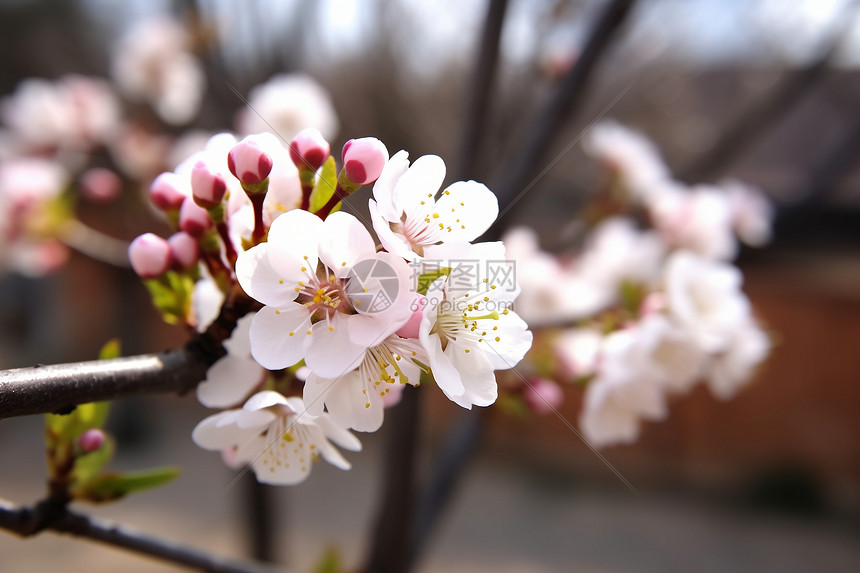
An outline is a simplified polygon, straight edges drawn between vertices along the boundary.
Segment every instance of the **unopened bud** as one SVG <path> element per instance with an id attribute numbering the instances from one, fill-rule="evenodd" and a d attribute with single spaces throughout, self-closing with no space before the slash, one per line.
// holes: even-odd
<path id="1" fill-rule="evenodd" d="M 96 428 L 92 428 L 87 430 L 78 437 L 78 446 L 83 453 L 91 453 L 100 449 L 104 444 L 106 437 L 103 431 Z"/>
<path id="2" fill-rule="evenodd" d="M 129 247 L 128 254 L 132 267 L 139 276 L 144 279 L 158 278 L 170 268 L 172 262 L 170 247 L 165 239 L 151 233 L 146 233 L 133 240 Z"/>
<path id="3" fill-rule="evenodd" d="M 122 183 L 118 175 L 109 169 L 96 167 L 89 169 L 81 175 L 80 186 L 82 194 L 88 200 L 99 203 L 104 203 L 109 202 L 118 197 L 122 190 Z"/>
<path id="4" fill-rule="evenodd" d="M 380 140 L 371 137 L 350 140 L 344 145 L 342 155 L 345 174 L 351 181 L 359 185 L 367 185 L 377 180 L 389 158 L 388 150 Z"/>
<path id="5" fill-rule="evenodd" d="M 291 159 L 299 170 L 308 170 L 315 171 L 319 169 L 330 155 L 330 145 L 316 128 L 306 128 L 298 133 L 289 145 Z"/>
<path id="6" fill-rule="evenodd" d="M 273 162 L 271 157 L 263 148 L 254 136 L 248 136 L 234 146 L 228 154 L 228 167 L 233 175 L 245 186 L 253 186 L 258 185 L 268 177 L 273 167 Z"/>
<path id="7" fill-rule="evenodd" d="M 167 241 L 169 245 L 174 262 L 182 269 L 190 269 L 196 266 L 200 259 L 200 249 L 196 238 L 185 232 L 178 232 L 171 236 Z"/>
<path id="8" fill-rule="evenodd" d="M 542 378 L 531 379 L 524 392 L 524 399 L 534 412 L 545 414 L 553 411 L 560 407 L 564 399 L 564 393 L 561 387 L 555 382 L 551 380 Z"/>
<path id="9" fill-rule="evenodd" d="M 220 205 L 226 192 L 226 183 L 222 175 L 214 171 L 203 161 L 198 161 L 192 169 L 191 178 L 191 185 L 194 202 L 205 209 L 211 209 Z"/>
<path id="10" fill-rule="evenodd" d="M 156 177 L 150 187 L 150 199 L 157 208 L 163 211 L 177 210 L 181 207 L 187 195 L 181 191 L 182 186 L 180 177 L 171 172 L 165 172 Z"/>
<path id="11" fill-rule="evenodd" d="M 181 230 L 194 237 L 199 237 L 213 225 L 212 221 L 206 209 L 199 206 L 193 201 L 185 201 L 180 209 L 179 224 Z"/>

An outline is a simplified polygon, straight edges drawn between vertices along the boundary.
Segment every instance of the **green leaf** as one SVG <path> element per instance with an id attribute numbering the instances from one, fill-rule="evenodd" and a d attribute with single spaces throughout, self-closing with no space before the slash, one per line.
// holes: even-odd
<path id="1" fill-rule="evenodd" d="M 525 420 L 529 418 L 529 410 L 523 398 L 519 396 L 507 394 L 500 394 L 495 405 L 506 414 L 514 418 Z"/>
<path id="2" fill-rule="evenodd" d="M 145 280 L 144 284 L 149 291 L 154 305 L 162 315 L 163 319 L 170 324 L 185 322 L 190 312 L 191 300 L 194 284 L 193 278 L 187 274 L 169 271 L 157 279 Z"/>
<path id="3" fill-rule="evenodd" d="M 328 547 L 326 550 L 322 558 L 314 570 L 315 573 L 343 573 L 343 568 L 341 564 L 339 551 L 334 547 Z"/>
<path id="4" fill-rule="evenodd" d="M 88 482 L 95 478 L 109 460 L 113 457 L 115 450 L 115 442 L 110 436 L 106 435 L 105 442 L 102 447 L 93 452 L 81 455 L 76 458 L 72 475 L 73 486 L 73 490 L 80 490 L 85 487 Z"/>
<path id="5" fill-rule="evenodd" d="M 99 402 L 78 405 L 70 414 L 46 414 L 46 439 L 54 440 L 53 444 L 49 442 L 49 446 L 55 445 L 59 442 L 71 442 L 78 438 L 82 433 L 91 428 L 101 428 L 105 422 L 109 409 L 109 402 Z"/>
<path id="6" fill-rule="evenodd" d="M 116 500 L 130 493 L 162 486 L 176 479 L 180 474 L 180 469 L 175 467 L 167 467 L 133 472 L 121 473 L 109 473 L 103 474 L 89 481 L 78 494 L 79 498 L 95 502 L 104 502 Z"/>
<path id="7" fill-rule="evenodd" d="M 121 342 L 117 337 L 108 341 L 101 349 L 99 355 L 99 360 L 106 360 L 118 358 L 121 356 Z"/>
<path id="8" fill-rule="evenodd" d="M 434 281 L 443 276 L 449 276 L 452 269 L 447 266 L 420 274 L 418 277 L 416 290 L 419 294 L 426 295 L 429 288 Z"/>
<path id="9" fill-rule="evenodd" d="M 337 178 L 336 165 L 334 157 L 330 156 L 323 165 L 316 183 L 311 194 L 309 204 L 309 211 L 313 213 L 317 211 L 325 205 L 334 193 L 337 186 Z"/>

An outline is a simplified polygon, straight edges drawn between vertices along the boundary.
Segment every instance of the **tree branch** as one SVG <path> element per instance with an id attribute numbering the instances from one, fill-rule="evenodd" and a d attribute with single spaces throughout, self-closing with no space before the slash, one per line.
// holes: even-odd
<path id="1" fill-rule="evenodd" d="M 839 29 L 830 39 L 827 46 L 818 57 L 798 71 L 792 71 L 771 89 L 747 106 L 717 139 L 710 151 L 699 159 L 680 171 L 679 178 L 688 182 L 712 180 L 727 168 L 746 151 L 781 118 L 790 112 L 803 98 L 824 76 L 834 56 L 842 45 L 851 27 L 858 4 L 854 2 L 845 7 L 848 13 L 841 14 L 841 24 Z"/>
<path id="2" fill-rule="evenodd" d="M 410 566 L 418 560 L 427 541 L 440 517 L 453 498 L 468 463 L 472 460 L 480 442 L 488 412 L 481 407 L 462 414 L 460 420 L 445 444 L 445 448 L 428 484 L 418 500 L 409 551 Z"/>
<path id="3" fill-rule="evenodd" d="M 506 207 L 514 200 L 517 193 L 527 185 L 529 179 L 539 163 L 543 159 L 552 141 L 561 129 L 565 122 L 584 100 L 587 84 L 595 67 L 614 35 L 630 12 L 635 0 L 611 0 L 594 25 L 583 50 L 579 57 L 551 97 L 539 111 L 522 145 L 518 147 L 521 151 L 505 172 L 497 191 L 500 206 Z M 491 231 L 496 234 L 505 227 L 512 211 L 502 212 Z"/>
<path id="4" fill-rule="evenodd" d="M 489 102 L 497 67 L 500 40 L 504 20 L 509 0 L 490 0 L 475 66 L 467 93 L 463 113 L 463 126 L 458 144 L 455 167 L 452 178 L 456 181 L 475 176 L 474 170 L 485 129 L 484 128 L 489 109 Z"/>
<path id="5" fill-rule="evenodd" d="M 235 573 L 274 573 L 274 569 L 262 565 L 242 562 L 221 558 L 162 539 L 142 533 L 118 524 L 68 511 L 64 505 L 49 501 L 42 502 L 33 507 L 19 507 L 5 500 L 0 499 L 0 528 L 24 537 L 32 536 L 46 529 L 96 541 L 167 561 L 175 564 L 212 572 Z"/>
<path id="6" fill-rule="evenodd" d="M 386 426 L 387 436 L 382 503 L 378 511 L 372 544 L 364 573 L 400 573 L 408 571 L 409 547 L 413 511 L 412 510 L 415 486 L 414 463 L 417 444 L 419 404 L 419 390 L 406 385 L 400 403 L 386 414 Z"/>
<path id="7" fill-rule="evenodd" d="M 66 413 L 79 404 L 96 401 L 109 400 L 131 395 L 174 392 L 182 394 L 189 391 L 205 378 L 208 367 L 225 353 L 222 344 L 230 335 L 240 317 L 257 308 L 259 304 L 237 290 L 232 292 L 217 318 L 205 332 L 196 336 L 182 348 L 166 352 L 114 359 L 31 367 L 0 371 L 0 419 L 25 415 L 45 413 Z"/>

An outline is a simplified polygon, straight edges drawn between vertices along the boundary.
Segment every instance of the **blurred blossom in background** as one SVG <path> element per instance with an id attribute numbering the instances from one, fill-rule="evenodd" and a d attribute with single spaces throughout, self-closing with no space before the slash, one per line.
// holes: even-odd
<path id="1" fill-rule="evenodd" d="M 498 377 L 501 394 L 469 473 L 429 545 L 419 571 L 799 571 L 860 570 L 860 432 L 857 342 L 860 338 L 860 70 L 860 20 L 857 3 L 845 0 L 796 1 L 641 0 L 596 70 L 582 111 L 563 131 L 537 171 L 541 173 L 499 227 L 522 290 L 514 309 L 537 331 L 533 350 L 517 370 Z M 125 256 L 127 242 L 148 230 L 168 237 L 168 221 L 149 204 L 150 185 L 161 172 L 187 173 L 198 159 L 235 142 L 212 135 L 270 132 L 285 144 L 304 128 L 316 127 L 337 151 L 347 139 L 372 136 L 413 159 L 432 153 L 457 166 L 456 138 L 487 3 L 479 0 L 249 1 L 184 0 L 149 2 L 2 0 L 0 15 L 0 368 L 92 359 L 106 340 L 118 335 L 127 355 L 182 345 L 185 333 L 162 324 Z M 191 429 L 210 412 L 188 397 L 122 399 L 108 422 L 121 445 L 118 466 L 182 464 L 181 480 L 98 512 L 190 544 L 241 556 L 246 535 L 236 492 L 226 492 L 235 474 L 190 440 Z M 500 60 L 481 152 L 466 176 L 498 190 L 536 111 L 578 59 L 592 23 L 607 2 L 596 0 L 510 0 L 501 42 Z M 272 494 L 283 517 L 279 561 L 309 571 L 328 546 L 338 546 L 346 563 L 358 563 L 369 535 L 386 427 L 377 434 L 362 434 L 363 453 L 349 456 L 349 474 L 320 464 L 307 482 Z M 24 541 L 0 535 L 4 569 L 168 571 L 167 567 L 102 548 L 51 536 Z M 29 500 L 41 495 L 40 418 L 0 421 L 0 446 L 10 460 L 0 478 L 0 498 Z M 459 408 L 437 393 L 423 403 L 421 477 L 431 474 L 446 432 L 458 422 Z M 366 191 L 346 208 L 369 220 Z M 196 309 L 202 324 L 213 318 L 209 307 Z M 284 177 L 283 197 L 299 197 Z M 269 216 L 291 207 L 271 201 Z M 629 491 L 604 460 L 638 491 Z M 724 135 L 745 118 L 734 140 Z M 601 459 L 576 434 L 601 450 Z"/>

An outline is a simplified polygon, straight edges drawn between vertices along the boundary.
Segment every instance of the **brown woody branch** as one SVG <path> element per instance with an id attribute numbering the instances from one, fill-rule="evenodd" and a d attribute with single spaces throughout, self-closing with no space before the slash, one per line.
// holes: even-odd
<path id="1" fill-rule="evenodd" d="M 49 500 L 41 502 L 32 507 L 20 507 L 0 498 L 0 528 L 23 537 L 33 536 L 45 530 L 50 530 L 96 541 L 167 561 L 174 564 L 207 571 L 229 573 L 274 573 L 274 569 L 259 564 L 247 563 L 218 557 L 131 529 L 115 523 L 83 515 L 69 511 L 64 504 Z"/>
<path id="2" fill-rule="evenodd" d="M 196 336 L 184 347 L 166 352 L 114 359 L 31 367 L 0 371 L 0 419 L 31 414 L 69 412 L 78 404 L 96 401 L 111 400 L 130 395 L 158 393 L 187 393 L 205 378 L 208 367 L 225 353 L 221 343 L 229 337 L 239 319 L 259 305 L 237 289 L 230 295 L 219 316 L 205 332 Z"/>

